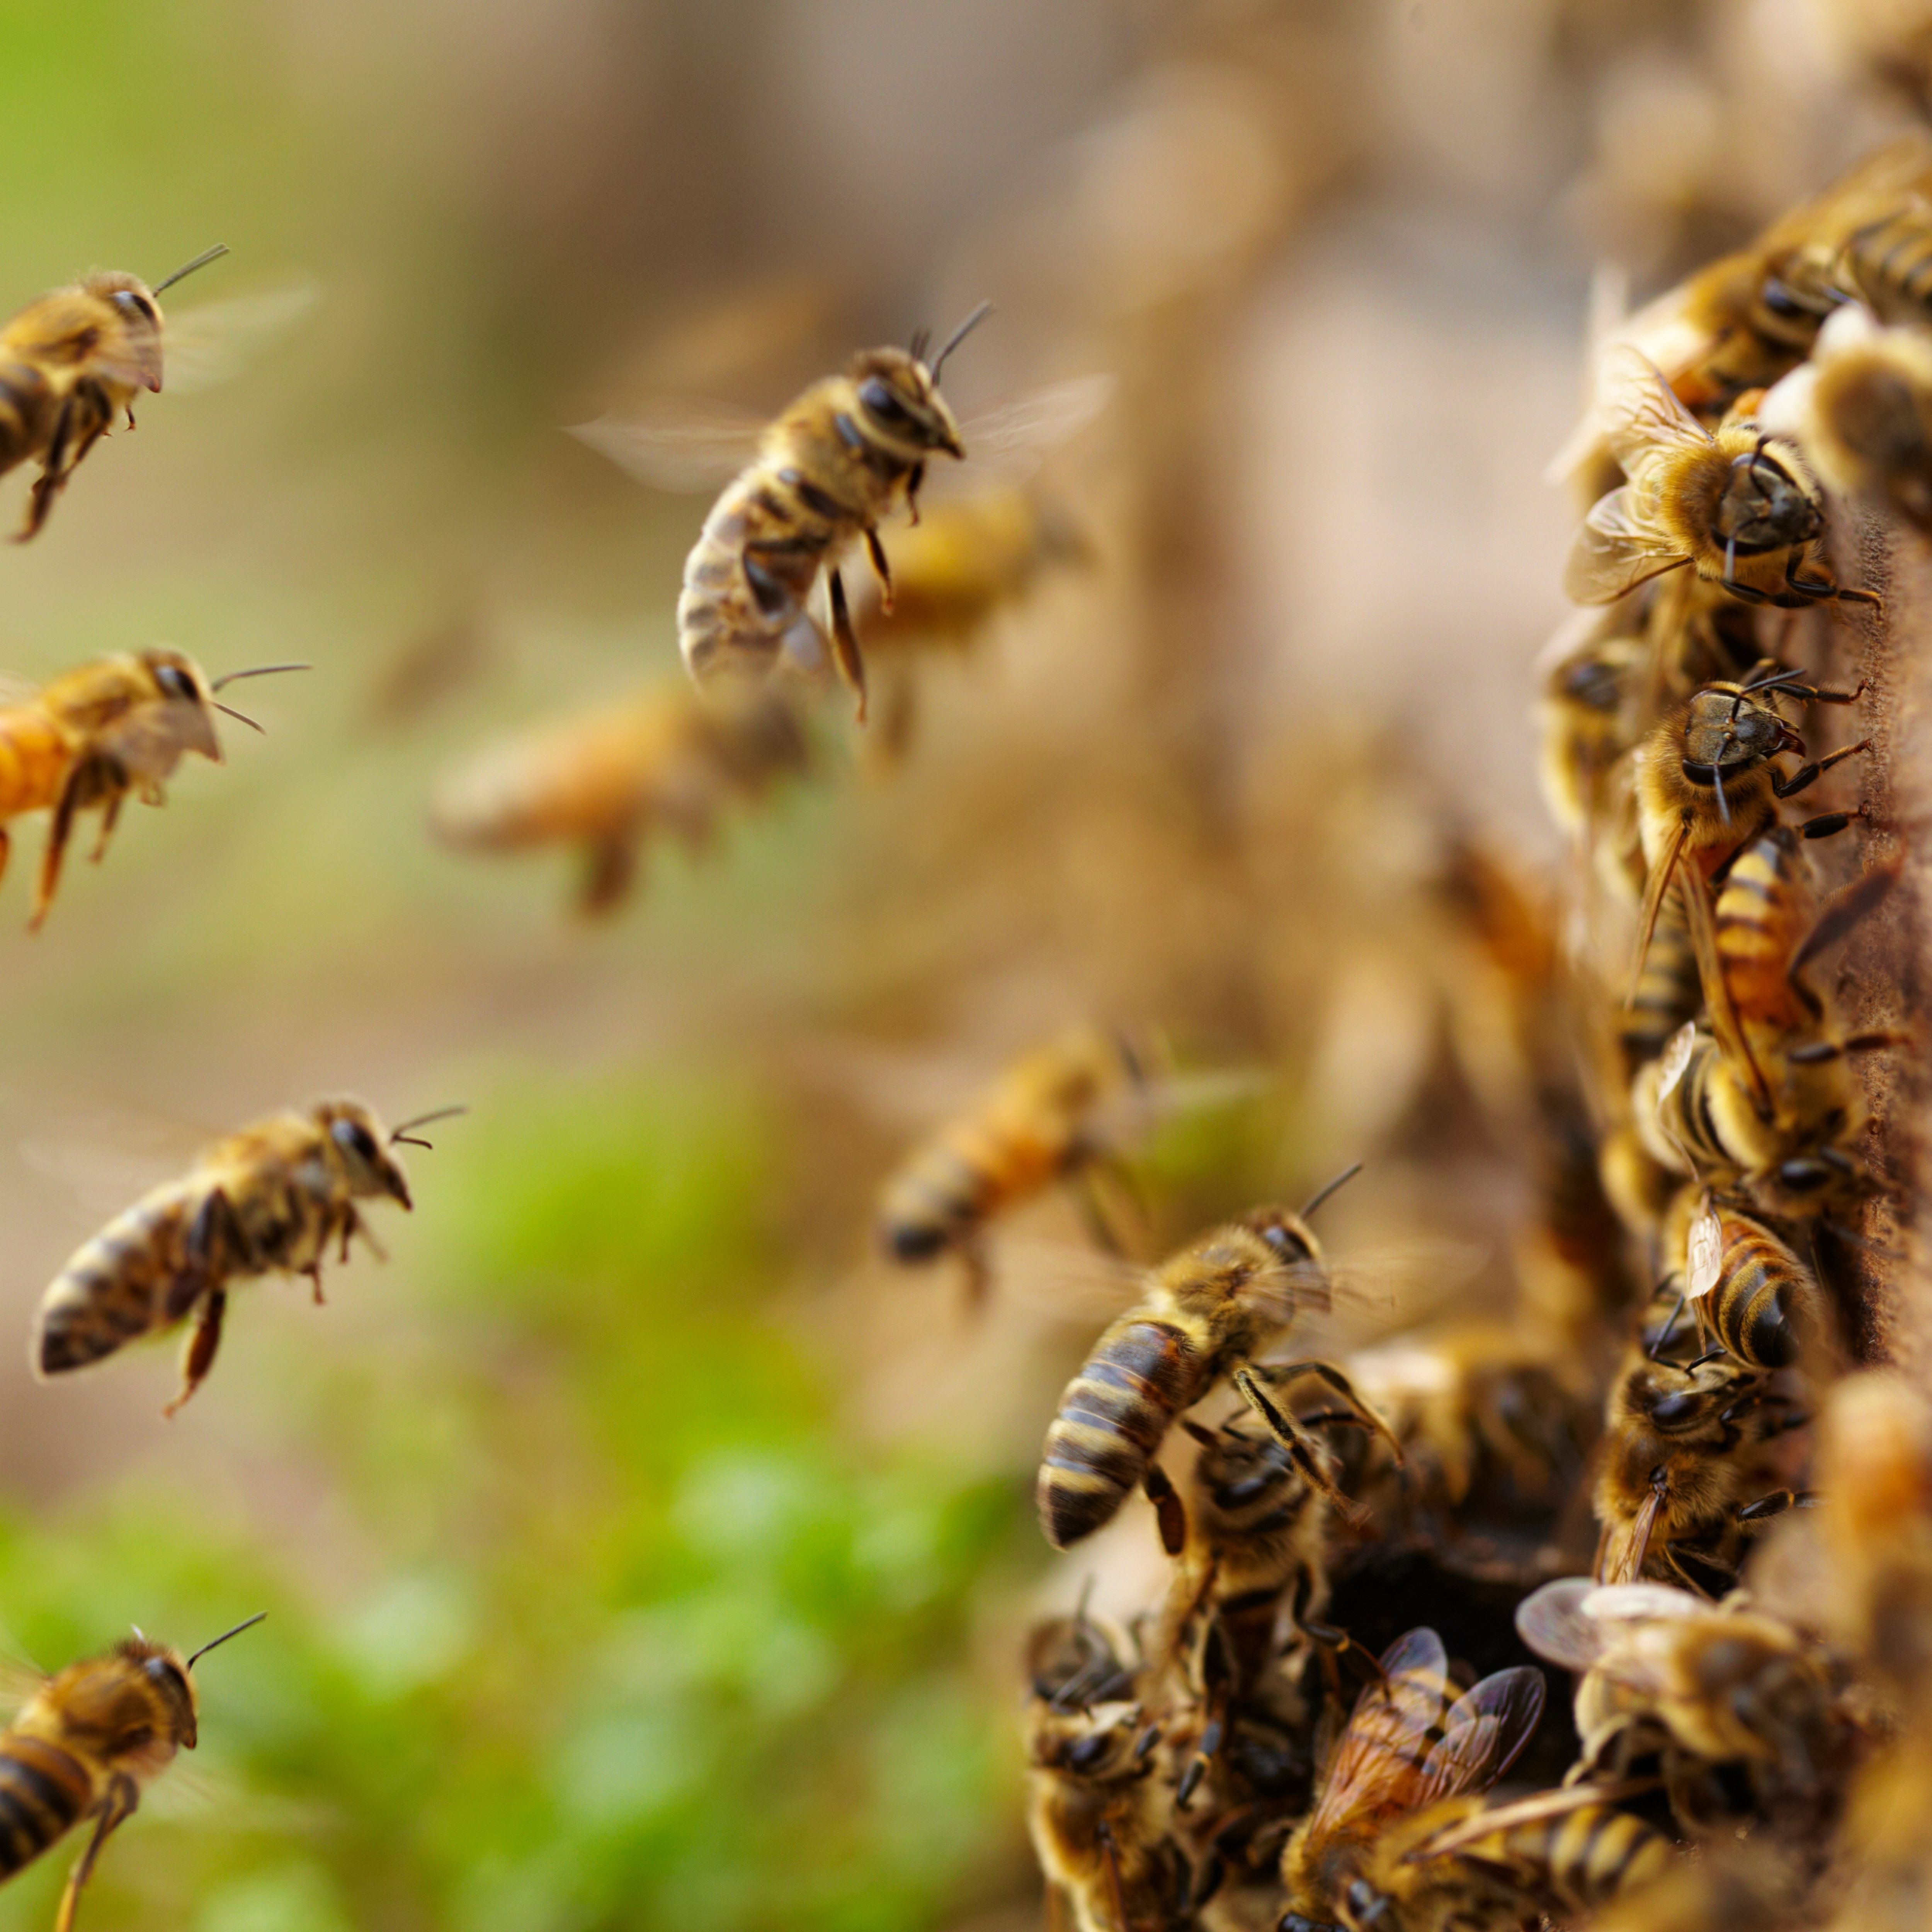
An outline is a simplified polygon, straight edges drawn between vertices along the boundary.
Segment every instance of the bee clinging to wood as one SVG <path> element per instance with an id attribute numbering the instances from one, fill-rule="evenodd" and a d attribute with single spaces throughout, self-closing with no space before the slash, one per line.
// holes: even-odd
<path id="1" fill-rule="evenodd" d="M 272 1116 L 230 1136 L 205 1150 L 188 1174 L 154 1188 L 77 1251 L 45 1292 L 34 1328 L 30 1360 L 42 1380 L 90 1365 L 138 1339 L 194 1318 L 183 1359 L 182 1388 L 163 1413 L 171 1415 L 194 1394 L 215 1360 L 230 1285 L 274 1271 L 308 1274 L 320 1304 L 322 1262 L 332 1239 L 345 1262 L 351 1239 L 358 1233 L 374 1247 L 357 1203 L 381 1197 L 412 1207 L 404 1172 L 391 1150 L 398 1142 L 426 1147 L 410 1130 L 464 1109 L 440 1108 L 386 1133 L 371 1110 L 355 1100 L 333 1100 Z"/>
<path id="2" fill-rule="evenodd" d="M 298 665 L 270 666 L 236 672 L 212 682 L 184 652 L 160 647 L 98 660 L 52 680 L 28 699 L 0 706 L 0 872 L 10 851 L 4 821 L 34 809 L 51 808 L 53 816 L 28 925 L 38 930 L 51 905 L 76 814 L 97 807 L 103 815 L 93 859 L 102 858 L 122 805 L 131 793 L 152 806 L 164 802 L 163 784 L 190 751 L 218 764 L 224 760 L 212 713 L 218 710 L 260 730 L 255 721 L 218 701 L 212 694 L 238 679 L 305 668 Z"/>
<path id="3" fill-rule="evenodd" d="M 92 1818 L 94 1829 L 62 1893 L 55 1932 L 71 1932 L 80 1895 L 107 1838 L 137 1809 L 142 1788 L 165 1770 L 180 1750 L 196 1748 L 198 1740 L 198 1698 L 192 1668 L 202 1656 L 262 1620 L 260 1612 L 187 1655 L 136 1633 L 104 1656 L 72 1664 L 40 1684 L 0 1737 L 0 1882 L 10 1877 L 50 1848 L 76 1825 Z"/>
<path id="4" fill-rule="evenodd" d="M 33 458 L 41 464 L 20 541 L 36 536 L 74 470 L 122 413 L 134 428 L 133 401 L 141 390 L 158 393 L 163 387 L 163 320 L 157 296 L 175 283 L 228 252 L 218 244 L 152 286 L 124 272 L 94 273 L 76 284 L 40 297 L 0 329 L 0 473 Z"/>

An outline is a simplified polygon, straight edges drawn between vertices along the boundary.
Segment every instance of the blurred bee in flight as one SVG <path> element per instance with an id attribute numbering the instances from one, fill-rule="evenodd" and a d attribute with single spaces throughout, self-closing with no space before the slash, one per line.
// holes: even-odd
<path id="1" fill-rule="evenodd" d="M 10 850 L 4 821 L 35 809 L 50 808 L 53 814 L 28 926 L 37 931 L 51 905 L 76 814 L 98 807 L 102 820 L 92 858 L 103 857 L 122 805 L 131 793 L 152 806 L 165 802 L 162 785 L 190 751 L 218 764 L 224 758 L 212 713 L 218 710 L 260 730 L 255 721 L 216 700 L 213 694 L 238 680 L 307 668 L 299 665 L 265 666 L 232 673 L 211 682 L 185 653 L 163 647 L 100 659 L 55 679 L 29 699 L 0 706 L 0 872 Z"/>
<path id="2" fill-rule="evenodd" d="M 217 244 L 150 287 L 136 277 L 120 272 L 92 274 L 78 284 L 42 296 L 0 328 L 0 473 L 33 458 L 41 463 L 20 541 L 36 536 L 75 468 L 122 413 L 132 429 L 134 398 L 142 390 L 158 393 L 163 387 L 163 316 L 156 297 L 163 291 L 229 251 Z"/>
<path id="3" fill-rule="evenodd" d="M 356 1203 L 382 1197 L 412 1208 L 404 1172 L 389 1149 L 398 1143 L 428 1147 L 411 1130 L 465 1110 L 451 1107 L 419 1117 L 386 1134 L 371 1110 L 354 1100 L 333 1100 L 269 1117 L 208 1148 L 187 1175 L 155 1187 L 78 1250 L 45 1292 L 35 1325 L 30 1359 L 42 1380 L 90 1365 L 138 1339 L 194 1318 L 184 1354 L 182 1388 L 163 1412 L 171 1416 L 195 1391 L 215 1360 L 230 1284 L 276 1271 L 308 1274 L 320 1304 L 322 1262 L 332 1239 L 346 1262 L 351 1238 L 359 1234 L 381 1256 Z"/>
<path id="4" fill-rule="evenodd" d="M 260 1612 L 188 1655 L 136 1633 L 104 1656 L 76 1663 L 40 1683 L 0 1736 L 0 1881 L 10 1878 L 49 1850 L 77 1824 L 93 1818 L 94 1828 L 63 1891 L 55 1932 L 70 1932 L 82 1889 L 109 1836 L 136 1811 L 142 1788 L 166 1769 L 180 1750 L 196 1748 L 198 1739 L 198 1699 L 192 1667 L 206 1653 L 262 1620 Z"/>
<path id="5" fill-rule="evenodd" d="M 681 680 L 533 730 L 488 751 L 454 773 L 440 790 L 431 812 L 437 835 L 457 848 L 508 852 L 561 843 L 582 848 L 586 860 L 578 905 L 587 915 L 610 911 L 634 889 L 643 848 L 658 830 L 672 833 L 694 851 L 710 843 L 722 812 L 734 801 L 754 803 L 784 774 L 805 768 L 808 746 L 791 709 L 776 692 L 740 693 L 722 703 L 707 703 Z"/>
<path id="6" fill-rule="evenodd" d="M 970 448 L 995 454 L 1047 446 L 1072 433 L 1102 406 L 1111 385 L 1094 378 L 1055 386 L 964 429 L 938 392 L 944 362 L 991 308 L 982 304 L 929 360 L 922 335 L 907 350 L 890 346 L 860 352 L 842 374 L 815 383 L 757 434 L 752 453 L 715 503 L 686 565 L 677 615 L 680 645 L 687 668 L 700 686 L 736 678 L 760 685 L 782 669 L 816 680 L 824 668 L 829 640 L 833 667 L 855 694 L 861 721 L 867 711 L 865 667 L 841 568 L 844 552 L 862 540 L 880 586 L 880 609 L 892 611 L 894 580 L 878 526 L 903 506 L 915 520 L 928 464 L 940 454 L 963 461 Z M 693 488 L 746 438 L 744 422 L 672 406 L 636 423 L 600 420 L 572 433 L 648 482 L 669 488 Z M 828 591 L 829 634 L 806 607 L 821 574 Z"/>

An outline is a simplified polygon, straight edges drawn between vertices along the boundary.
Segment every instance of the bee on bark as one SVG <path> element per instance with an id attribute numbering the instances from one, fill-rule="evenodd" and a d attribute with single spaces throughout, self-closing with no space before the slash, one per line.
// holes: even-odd
<path id="1" fill-rule="evenodd" d="M 781 776 L 805 768 L 807 743 L 790 708 L 774 693 L 742 694 L 736 702 L 706 703 L 682 682 L 646 690 L 627 701 L 597 708 L 509 740 L 467 765 L 444 784 L 431 811 L 438 836 L 457 848 L 503 851 L 562 843 L 581 847 L 586 858 L 578 909 L 590 916 L 613 910 L 634 887 L 643 848 L 658 831 L 671 833 L 694 851 L 711 842 L 720 816 L 733 802 L 755 802 Z"/>
<path id="2" fill-rule="evenodd" d="M 1544 796 L 1550 813 L 1574 839 L 1590 837 L 1606 818 L 1610 776 L 1640 735 L 1640 706 L 1649 654 L 1647 645 L 1621 609 L 1603 614 L 1580 612 L 1556 634 L 1540 662 L 1541 777 Z"/>
<path id="3" fill-rule="evenodd" d="M 164 784 L 188 752 L 224 761 L 212 714 L 218 710 L 260 730 L 254 720 L 217 701 L 212 694 L 238 679 L 306 668 L 295 665 L 260 667 L 209 681 L 191 658 L 176 650 L 160 647 L 98 660 L 56 679 L 27 700 L 0 706 L 0 872 L 4 872 L 10 845 L 4 822 L 35 809 L 50 808 L 53 814 L 28 924 L 38 931 L 51 906 L 76 818 L 84 810 L 98 808 L 102 820 L 92 858 L 102 858 L 124 801 L 131 794 L 156 806 L 164 802 Z"/>
<path id="4" fill-rule="evenodd" d="M 192 1667 L 206 1653 L 262 1620 L 263 1612 L 250 1618 L 188 1655 L 136 1634 L 104 1656 L 72 1664 L 40 1684 L 0 1737 L 0 1880 L 10 1878 L 88 1818 L 95 1821 L 88 1844 L 69 1876 L 57 1914 L 56 1932 L 71 1932 L 80 1896 L 108 1838 L 137 1810 L 142 1788 L 166 1769 L 179 1750 L 196 1748 L 199 1704 Z"/>
<path id="5" fill-rule="evenodd" d="M 236 1281 L 274 1272 L 308 1274 L 320 1305 L 322 1263 L 332 1240 L 345 1262 L 351 1239 L 358 1234 L 381 1254 L 364 1222 L 358 1202 L 386 1197 L 409 1210 L 412 1204 L 403 1168 L 389 1150 L 398 1143 L 428 1147 L 411 1130 L 464 1109 L 441 1108 L 386 1133 L 370 1109 L 354 1100 L 333 1100 L 268 1117 L 206 1149 L 187 1175 L 156 1187 L 77 1250 L 46 1292 L 36 1320 L 30 1357 L 35 1375 L 43 1379 L 89 1366 L 136 1340 L 194 1319 L 184 1354 L 182 1390 L 163 1412 L 170 1417 L 193 1395 L 216 1358 L 230 1286 Z"/>
<path id="6" fill-rule="evenodd" d="M 1333 1421 L 1387 1432 L 1386 1426 L 1357 1396 L 1343 1371 L 1325 1360 L 1264 1364 L 1260 1359 L 1306 1312 L 1324 1312 L 1330 1304 L 1330 1277 L 1306 1219 L 1340 1180 L 1316 1195 L 1300 1215 L 1279 1208 L 1262 1208 L 1200 1238 L 1148 1276 L 1142 1300 L 1102 1333 L 1085 1365 L 1068 1385 L 1046 1438 L 1035 1495 L 1042 1530 L 1054 1547 L 1065 1549 L 1105 1526 L 1133 1489 L 1146 1483 L 1169 1426 L 1224 1379 L 1229 1379 L 1305 1479 L 1350 1520 L 1360 1511 L 1336 1490 L 1316 1426 Z M 1312 1416 L 1299 1416 L 1285 1398 L 1288 1388 L 1313 1377 L 1339 1405 Z M 1167 1506 L 1162 1528 L 1171 1550 L 1180 1547 L 1180 1511 Z M 1156 1501 L 1168 1505 L 1171 1486 L 1155 1473 Z"/>
<path id="7" fill-rule="evenodd" d="M 134 398 L 143 390 L 159 393 L 163 386 L 163 319 L 157 298 L 162 291 L 228 252 L 219 244 L 191 260 L 152 287 L 130 273 L 93 273 L 78 284 L 42 296 L 0 328 L 0 473 L 35 458 L 42 467 L 31 494 L 28 515 L 18 541 L 36 536 L 73 472 L 122 414 L 131 430 Z"/>

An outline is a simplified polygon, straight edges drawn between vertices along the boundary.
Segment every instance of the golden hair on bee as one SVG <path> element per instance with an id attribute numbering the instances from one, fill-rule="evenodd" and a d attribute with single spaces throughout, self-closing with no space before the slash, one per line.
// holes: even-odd
<path id="1" fill-rule="evenodd" d="M 180 1750 L 196 1748 L 198 1740 L 198 1701 L 193 1666 L 209 1652 L 262 1620 L 260 1612 L 187 1655 L 136 1632 L 105 1655 L 73 1664 L 41 1682 L 0 1736 L 0 1882 L 16 1874 L 88 1818 L 95 1820 L 90 1840 L 70 1876 L 57 1914 L 55 1932 L 71 1932 L 80 1895 L 107 1838 L 137 1810 L 142 1788 L 166 1769 Z"/>
<path id="2" fill-rule="evenodd" d="M 228 251 L 218 244 L 150 287 L 138 278 L 123 272 L 95 272 L 75 285 L 41 296 L 0 328 L 0 473 L 32 459 L 41 464 L 20 541 L 35 536 L 74 471 L 121 415 L 134 427 L 133 401 L 142 390 L 159 393 L 164 384 L 163 317 L 157 298 L 161 292 Z"/>
<path id="3" fill-rule="evenodd" d="M 357 1203 L 380 1197 L 412 1208 L 407 1180 L 392 1149 L 398 1144 L 428 1147 L 412 1130 L 466 1109 L 442 1108 L 386 1132 L 371 1110 L 359 1101 L 337 1098 L 260 1120 L 206 1149 L 187 1175 L 155 1187 L 76 1252 L 44 1294 L 34 1324 L 30 1360 L 42 1380 L 92 1365 L 135 1340 L 191 1320 L 179 1394 L 163 1412 L 171 1416 L 194 1393 L 215 1360 L 231 1284 L 274 1272 L 308 1274 L 319 1305 L 323 1262 L 332 1240 L 343 1262 L 356 1234 L 376 1248 Z"/>

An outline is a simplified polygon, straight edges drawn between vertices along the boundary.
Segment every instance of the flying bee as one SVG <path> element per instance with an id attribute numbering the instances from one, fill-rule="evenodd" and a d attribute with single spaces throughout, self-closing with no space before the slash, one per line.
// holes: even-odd
<path id="1" fill-rule="evenodd" d="M 1833 1688 L 1819 1656 L 1787 1623 L 1734 1598 L 1720 1604 L 1662 1584 L 1630 1584 L 1609 1588 L 1570 1577 L 1545 1585 L 1519 1606 L 1516 1622 L 1523 1641 L 1545 1659 L 1580 1673 L 1575 1714 L 1583 1750 L 1574 1778 L 1625 1777 L 1643 1757 L 1660 1753 L 1666 1789 L 1680 1826 L 1693 1835 L 1707 1836 L 1726 1809 L 1713 1773 L 1727 1764 L 1743 1770 L 1758 1808 L 1771 1813 L 1814 1801 L 1835 1753 Z"/>
<path id="2" fill-rule="evenodd" d="M 893 582 L 878 526 L 903 506 L 916 518 L 928 464 L 938 456 L 1001 458 L 1045 448 L 1076 431 L 1103 406 L 1112 385 L 1102 378 L 1078 379 L 1045 389 L 962 428 L 938 392 L 944 363 L 990 309 L 982 304 L 928 361 L 922 335 L 908 350 L 888 347 L 860 352 L 842 374 L 814 384 L 756 434 L 753 454 L 716 500 L 687 562 L 676 620 L 686 666 L 700 686 L 737 677 L 758 684 L 781 669 L 814 677 L 825 663 L 827 636 L 806 605 L 821 572 L 828 583 L 831 658 L 866 715 L 865 668 L 841 570 L 842 553 L 862 538 L 881 586 L 880 610 L 890 611 Z M 724 450 L 743 447 L 746 426 L 724 412 L 681 412 L 674 407 L 635 424 L 604 421 L 580 427 L 573 434 L 646 482 L 669 488 L 687 488 L 714 470 Z"/>
<path id="3" fill-rule="evenodd" d="M 1106 1525 L 1132 1489 L 1146 1483 L 1170 1425 L 1228 1378 L 1306 1479 L 1351 1520 L 1360 1512 L 1336 1490 L 1315 1426 L 1333 1420 L 1387 1432 L 1384 1424 L 1359 1400 L 1342 1370 L 1324 1360 L 1264 1364 L 1258 1358 L 1287 1334 L 1305 1312 L 1324 1312 L 1330 1300 L 1328 1272 L 1306 1218 L 1355 1168 L 1320 1191 L 1300 1214 L 1265 1207 L 1204 1235 L 1152 1273 L 1138 1304 L 1110 1324 L 1064 1393 L 1046 1437 L 1035 1494 L 1042 1531 L 1055 1548 L 1065 1549 Z M 1341 1406 L 1304 1419 L 1284 1398 L 1291 1385 L 1312 1377 L 1324 1383 Z M 1178 1547 L 1178 1513 L 1168 1508 L 1162 1528 L 1172 1548 Z M 1164 1505 L 1168 1485 L 1156 1474 L 1151 1492 Z"/>
<path id="4" fill-rule="evenodd" d="M 1675 1850 L 1664 1833 L 1606 1803 L 1597 1788 L 1569 1786 L 1495 1807 L 1474 1796 L 1444 1800 L 1397 1821 L 1370 1847 L 1361 1875 L 1350 1882 L 1340 1904 L 1344 1932 L 1517 1932 L 1522 1926 L 1583 1916 L 1648 1888 L 1676 1868 Z"/>
<path id="5" fill-rule="evenodd" d="M 1118 1246 L 1091 1188 L 1092 1168 L 1109 1158 L 1120 1111 L 1146 1094 L 1148 1076 L 1140 1049 L 1123 1033 L 1083 1026 L 1015 1061 L 973 1102 L 909 1154 L 880 1191 L 878 1225 L 880 1246 L 899 1263 L 920 1264 L 949 1252 L 961 1256 L 975 1302 L 983 1300 L 990 1278 L 984 1238 L 992 1222 L 1062 1179 L 1072 1179 L 1096 1238 L 1110 1250 Z"/>
<path id="6" fill-rule="evenodd" d="M 1732 413 L 1713 433 L 1684 409 L 1654 365 L 1635 350 L 1623 349 L 1606 360 L 1606 418 L 1612 446 L 1630 481 L 1598 500 L 1578 532 L 1566 566 L 1564 589 L 1573 602 L 1586 605 L 1612 604 L 1652 577 L 1687 566 L 1736 598 L 1791 608 L 1827 600 L 1878 604 L 1875 594 L 1839 587 L 1822 562 L 1824 514 L 1817 486 L 1793 446 L 1773 440 L 1751 416 Z"/>
<path id="7" fill-rule="evenodd" d="M 1763 1490 L 1774 1476 L 1766 1445 L 1803 1420 L 1774 1394 L 1766 1373 L 1729 1360 L 1706 1360 L 1692 1368 L 1641 1356 L 1625 1364 L 1612 1386 L 1593 1499 L 1600 1532 L 1594 1572 L 1600 1582 L 1628 1583 L 1651 1577 L 1702 1588 L 1706 1579 L 1733 1574 L 1742 1540 L 1761 1522 L 1809 1499 L 1788 1489 Z"/>
<path id="8" fill-rule="evenodd" d="M 1082 1615 L 1048 1623 L 1034 1632 L 1029 1660 L 1033 1690 L 1027 1716 L 1030 1834 L 1049 1889 L 1070 1908 L 1076 1932 L 1168 1932 L 1186 1918 L 1192 1877 L 1186 1860 L 1170 1834 L 1174 1801 L 1154 1754 L 1160 1731 L 1144 1723 L 1139 1704 L 1130 1698 L 1134 1676 L 1112 1644 Z"/>
<path id="9" fill-rule="evenodd" d="M 77 284 L 40 297 L 0 328 L 0 473 L 33 458 L 41 464 L 20 541 L 36 536 L 73 472 L 121 413 L 134 428 L 133 401 L 142 390 L 159 393 L 163 386 L 163 318 L 156 297 L 168 287 L 229 251 L 218 244 L 150 287 L 134 275 L 121 272 L 94 273 Z"/>
<path id="10" fill-rule="evenodd" d="M 634 887 L 643 847 L 661 829 L 698 850 L 711 840 L 722 812 L 734 801 L 756 802 L 782 775 L 804 769 L 808 756 L 805 739 L 791 709 L 774 692 L 740 693 L 736 700 L 707 704 L 683 682 L 652 687 L 627 700 L 542 726 L 499 746 L 460 770 L 442 788 L 432 808 L 433 826 L 446 842 L 460 848 L 510 851 L 560 842 L 582 847 L 586 858 L 578 907 L 587 915 L 611 910 Z"/>
<path id="11" fill-rule="evenodd" d="M 93 859 L 103 857 L 122 806 L 130 793 L 154 806 L 164 802 L 164 784 L 189 752 L 223 762 L 212 713 L 218 710 L 260 730 L 254 720 L 217 701 L 212 694 L 238 679 L 304 668 L 296 665 L 269 666 L 235 672 L 211 682 L 185 653 L 160 647 L 100 659 L 55 679 L 29 699 L 0 707 L 0 872 L 4 871 L 10 844 L 4 821 L 32 810 L 50 808 L 53 814 L 28 928 L 38 931 L 53 899 L 76 816 L 97 807 L 103 815 Z"/>
<path id="12" fill-rule="evenodd" d="M 1546 1693 L 1542 1673 L 1524 1665 L 1492 1674 L 1457 1696 L 1442 1640 L 1432 1630 L 1418 1628 L 1398 1640 L 1381 1658 L 1379 1678 L 1364 1690 L 1322 1768 L 1315 1804 L 1284 1847 L 1281 1871 L 1288 1898 L 1280 1932 L 1313 1932 L 1331 1924 L 1377 1840 L 1394 1821 L 1443 1801 L 1486 1790 L 1504 1774 L 1526 1744 L 1540 1719 Z"/>
<path id="13" fill-rule="evenodd" d="M 30 1359 L 40 1379 L 87 1366 L 136 1339 L 194 1319 L 184 1353 L 182 1388 L 163 1412 L 171 1416 L 194 1394 L 216 1358 L 230 1283 L 276 1271 L 307 1274 L 320 1304 L 322 1262 L 332 1238 L 344 1262 L 356 1234 L 376 1248 L 356 1202 L 382 1197 L 412 1207 L 404 1172 L 389 1149 L 398 1143 L 428 1147 L 411 1130 L 464 1109 L 445 1108 L 385 1133 L 371 1110 L 354 1100 L 332 1100 L 267 1118 L 207 1148 L 187 1175 L 157 1186 L 76 1251 L 45 1292 L 35 1324 Z"/>
<path id="14" fill-rule="evenodd" d="M 108 1837 L 136 1811 L 142 1788 L 166 1769 L 180 1750 L 196 1748 L 199 1702 L 192 1667 L 207 1652 L 262 1620 L 261 1612 L 187 1655 L 136 1633 L 104 1656 L 76 1663 L 40 1683 L 0 1736 L 0 1881 L 15 1875 L 87 1818 L 96 1821 L 87 1846 L 70 1874 L 58 1910 L 56 1932 L 71 1932 L 80 1895 Z"/>

